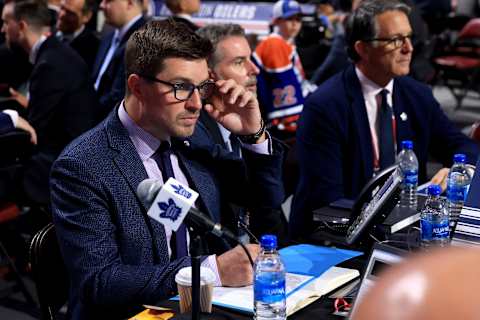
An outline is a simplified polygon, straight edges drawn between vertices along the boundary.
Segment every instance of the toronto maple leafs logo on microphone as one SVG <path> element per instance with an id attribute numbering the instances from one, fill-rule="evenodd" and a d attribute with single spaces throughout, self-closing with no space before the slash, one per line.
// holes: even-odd
<path id="1" fill-rule="evenodd" d="M 172 188 L 174 189 L 174 192 L 186 198 L 187 199 L 188 199 L 193 195 L 190 192 L 185 189 L 182 185 L 178 185 L 178 186 L 172 184 Z"/>
<path id="2" fill-rule="evenodd" d="M 181 213 L 181 208 L 176 205 L 175 201 L 171 198 L 170 199 L 169 197 L 168 202 L 159 202 L 158 205 L 160 209 L 160 211 L 159 216 L 163 218 L 167 218 L 173 221 L 176 221 Z"/>

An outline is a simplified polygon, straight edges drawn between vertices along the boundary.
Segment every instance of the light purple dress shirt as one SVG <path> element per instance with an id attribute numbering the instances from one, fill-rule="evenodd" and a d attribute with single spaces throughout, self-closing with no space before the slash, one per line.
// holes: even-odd
<path id="1" fill-rule="evenodd" d="M 124 102 L 123 100 L 118 110 L 118 115 L 121 122 L 127 131 L 132 142 L 145 168 L 149 178 L 156 179 L 163 181 L 162 173 L 159 169 L 157 164 L 153 157 L 161 142 L 134 122 L 125 110 Z M 216 277 L 215 286 L 222 286 L 218 270 L 216 260 L 216 255 L 211 255 L 202 262 L 202 266 L 207 267 L 215 273 Z M 175 179 L 188 186 L 188 181 L 185 175 L 180 168 L 177 156 L 172 154 L 170 159 L 171 159 Z M 263 154 L 270 154 L 269 150 L 270 140 L 269 138 L 263 143 L 252 145 L 245 145 L 243 146 L 255 152 Z M 171 255 L 170 241 L 172 234 L 172 230 L 166 226 L 164 226 L 167 239 L 167 244 L 169 256 Z M 189 241 L 189 237 L 187 232 L 187 244 Z"/>

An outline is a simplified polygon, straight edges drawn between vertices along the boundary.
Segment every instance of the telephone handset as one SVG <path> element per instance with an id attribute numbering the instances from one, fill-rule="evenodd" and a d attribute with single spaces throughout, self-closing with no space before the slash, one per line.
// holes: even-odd
<path id="1" fill-rule="evenodd" d="M 372 178 L 363 189 L 353 205 L 346 236 L 346 241 L 348 245 L 352 244 L 358 240 L 364 231 L 368 229 L 376 223 L 384 221 L 399 201 L 400 193 L 400 186 L 403 179 L 400 171 L 397 165 L 395 165 L 385 169 Z"/>

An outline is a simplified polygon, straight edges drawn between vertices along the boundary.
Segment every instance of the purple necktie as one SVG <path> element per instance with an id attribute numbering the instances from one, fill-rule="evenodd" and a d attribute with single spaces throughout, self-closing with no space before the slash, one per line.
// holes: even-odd
<path id="1" fill-rule="evenodd" d="M 174 178 L 174 174 L 172 165 L 170 157 L 173 151 L 169 143 L 164 141 L 157 150 L 153 157 L 162 173 L 164 183 L 170 178 Z M 182 223 L 177 231 L 172 233 L 172 236 L 170 242 L 170 246 L 172 253 L 172 258 L 177 259 L 188 255 L 187 247 L 186 228 L 184 223 Z"/>

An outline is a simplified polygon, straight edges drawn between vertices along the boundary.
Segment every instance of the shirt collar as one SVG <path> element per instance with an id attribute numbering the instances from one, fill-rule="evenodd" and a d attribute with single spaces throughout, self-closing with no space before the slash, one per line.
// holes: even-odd
<path id="1" fill-rule="evenodd" d="M 188 14 L 182 13 L 178 14 L 175 16 L 178 17 L 185 19 L 189 21 L 192 21 L 192 16 Z"/>
<path id="2" fill-rule="evenodd" d="M 365 96 L 370 95 L 376 96 L 377 95 L 384 89 L 388 90 L 388 92 L 390 95 L 393 91 L 393 87 L 394 79 L 390 80 L 385 87 L 382 87 L 375 83 L 364 75 L 361 70 L 357 67 L 355 67 L 355 71 L 360 82 L 362 89 L 362 91 Z"/>
<path id="3" fill-rule="evenodd" d="M 224 142 L 229 141 L 231 133 L 228 129 L 224 128 L 220 123 L 216 122 L 218 126 Z"/>
<path id="4" fill-rule="evenodd" d="M 73 33 L 69 34 L 66 34 L 61 31 L 57 31 L 56 35 L 59 39 L 63 39 L 64 38 L 68 39 L 68 43 L 72 41 L 82 33 L 85 28 L 85 25 L 82 25 L 78 30 Z"/>
<path id="5" fill-rule="evenodd" d="M 118 115 L 121 122 L 127 131 L 132 142 L 133 142 L 134 146 L 142 161 L 152 157 L 157 150 L 160 145 L 161 141 L 139 126 L 138 126 L 128 114 L 125 109 L 124 101 L 122 101 L 118 109 Z"/>
<path id="6" fill-rule="evenodd" d="M 39 51 L 42 44 L 44 43 L 47 38 L 47 36 L 43 35 L 41 35 L 39 39 L 37 41 L 33 46 L 30 53 L 29 58 L 29 60 L 31 64 L 35 64 L 37 57 Z"/>
<path id="7" fill-rule="evenodd" d="M 118 29 L 115 30 L 115 35 L 118 36 L 119 41 L 121 41 L 124 36 L 132 26 L 135 23 L 143 16 L 140 14 L 131 19 L 126 25 L 125 24 L 122 28 Z"/>

